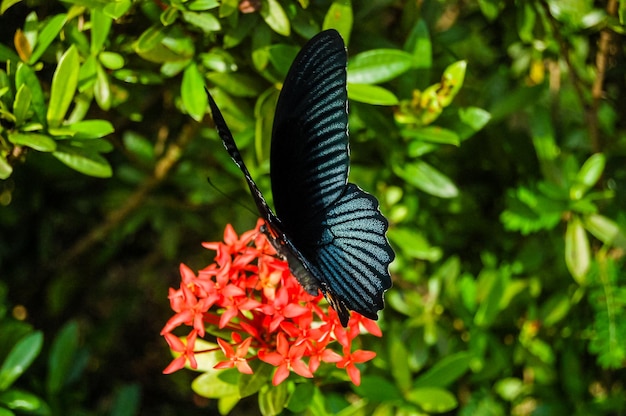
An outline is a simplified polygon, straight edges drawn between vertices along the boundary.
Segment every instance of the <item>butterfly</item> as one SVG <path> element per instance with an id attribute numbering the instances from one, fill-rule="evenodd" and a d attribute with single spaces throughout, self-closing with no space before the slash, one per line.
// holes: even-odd
<path id="1" fill-rule="evenodd" d="M 244 176 L 265 225 L 262 229 L 280 257 L 287 260 L 292 273 L 308 293 L 315 296 L 321 291 L 338 315 L 342 326 L 347 327 L 351 310 L 371 319 L 377 320 L 377 311 L 384 308 L 383 294 L 392 284 L 388 268 L 395 255 L 386 237 L 388 222 L 379 210 L 376 198 L 348 181 L 349 161 L 348 117 L 346 79 L 347 55 L 343 40 L 337 31 L 330 29 L 317 34 L 300 51 L 289 70 L 278 99 L 273 125 L 270 158 L 270 176 L 276 215 L 272 211 L 249 173 L 230 131 L 217 105 L 207 90 L 209 104 L 216 128 L 225 148 Z"/>

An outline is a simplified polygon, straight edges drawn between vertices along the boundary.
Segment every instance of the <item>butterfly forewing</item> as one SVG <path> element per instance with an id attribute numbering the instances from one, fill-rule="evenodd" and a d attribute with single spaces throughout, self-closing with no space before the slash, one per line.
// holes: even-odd
<path id="1" fill-rule="evenodd" d="M 317 229 L 318 215 L 338 199 L 346 186 L 349 168 L 347 96 L 346 85 L 346 52 L 342 39 L 336 31 L 325 31 L 313 38 L 297 56 L 287 76 L 278 100 L 273 129 L 270 164 L 273 196 L 276 213 L 297 245 L 302 241 L 310 240 Z"/>

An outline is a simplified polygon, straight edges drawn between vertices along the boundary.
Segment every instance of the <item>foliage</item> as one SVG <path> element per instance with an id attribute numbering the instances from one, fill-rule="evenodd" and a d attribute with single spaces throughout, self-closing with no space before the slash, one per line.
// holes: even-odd
<path id="1" fill-rule="evenodd" d="M 206 414 L 204 407 L 231 413 L 386 414 L 625 414 L 623 377 L 626 365 L 626 306 L 624 253 L 626 249 L 626 148 L 624 60 L 626 2 L 534 0 L 503 1 L 305 0 L 37 1 L 0 1 L 0 154 L 0 271 L 9 294 L 1 301 L 0 412 L 18 412 L 16 397 L 43 414 L 137 414 L 190 414 Z M 285 384 L 260 383 L 258 393 L 220 405 L 198 396 L 191 401 L 191 372 L 159 375 L 170 357 L 158 334 L 168 317 L 167 287 L 174 286 L 181 261 L 195 270 L 210 262 L 197 243 L 216 239 L 229 222 L 238 230 L 250 229 L 256 220 L 232 200 L 250 204 L 246 188 L 206 116 L 205 84 L 222 109 L 255 180 L 269 196 L 268 157 L 273 111 L 282 81 L 297 50 L 314 34 L 329 26 L 338 29 L 348 44 L 351 152 L 351 180 L 378 197 L 391 224 L 389 235 L 398 256 L 392 266 L 394 286 L 386 295 L 387 307 L 381 315 L 382 338 L 363 337 L 362 349 L 376 351 L 374 360 L 359 364 L 361 385 L 319 377 L 311 384 L 293 374 Z M 236 370 L 226 370 L 212 381 L 217 388 L 232 388 Z M 228 198 L 207 185 L 208 176 Z"/>

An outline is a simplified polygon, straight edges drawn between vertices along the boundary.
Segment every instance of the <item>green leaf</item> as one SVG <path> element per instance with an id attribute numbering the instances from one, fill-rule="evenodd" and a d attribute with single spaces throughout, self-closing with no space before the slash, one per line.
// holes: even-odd
<path id="1" fill-rule="evenodd" d="M 448 107 L 461 88 L 463 84 L 467 63 L 466 61 L 457 61 L 445 69 L 441 82 L 441 87 L 437 94 L 442 107 Z"/>
<path id="2" fill-rule="evenodd" d="M 98 9 L 96 8 L 91 10 L 91 43 L 90 48 L 91 54 L 96 54 L 102 50 L 107 39 L 112 23 L 112 18 L 108 16 Z"/>
<path id="3" fill-rule="evenodd" d="M 374 84 L 386 82 L 400 75 L 410 69 L 414 63 L 414 59 L 412 55 L 404 51 L 393 49 L 376 49 L 361 53 L 351 58 L 348 63 L 347 78 L 348 83 L 355 84 Z"/>
<path id="4" fill-rule="evenodd" d="M 582 222 L 579 217 L 575 215 L 568 223 L 565 238 L 565 259 L 568 269 L 578 284 L 583 285 L 586 283 L 587 273 L 590 267 L 591 257 L 589 242 L 584 228 Z"/>
<path id="5" fill-rule="evenodd" d="M 113 19 L 118 19 L 125 15 L 127 11 L 131 8 L 132 4 L 132 0 L 117 0 L 111 1 L 106 2 L 102 10 L 105 14 Z"/>
<path id="6" fill-rule="evenodd" d="M 58 35 L 65 24 L 67 15 L 65 14 L 58 14 L 51 18 L 46 24 L 39 35 L 37 43 L 29 59 L 28 64 L 33 65 L 47 49 Z"/>
<path id="7" fill-rule="evenodd" d="M 504 288 L 503 276 L 498 271 L 491 269 L 483 269 L 479 275 L 477 285 L 477 298 L 479 305 L 474 318 L 474 323 L 481 327 L 488 327 L 494 322 L 501 309 L 501 302 L 503 298 Z"/>
<path id="8" fill-rule="evenodd" d="M 348 93 L 349 99 L 360 102 L 373 105 L 381 105 L 390 106 L 397 105 L 399 102 L 398 98 L 390 91 L 384 88 L 375 85 L 357 84 L 348 84 Z"/>
<path id="9" fill-rule="evenodd" d="M 322 30 L 331 29 L 336 29 L 341 35 L 346 45 L 349 44 L 353 23 L 353 14 L 352 5 L 350 0 L 335 0 L 329 8 L 324 18 L 322 26 Z"/>
<path id="10" fill-rule="evenodd" d="M 414 387 L 439 387 L 443 388 L 448 386 L 459 378 L 468 371 L 470 367 L 470 363 L 474 356 L 471 352 L 459 352 L 445 357 L 439 361 L 425 373 L 415 380 Z"/>
<path id="11" fill-rule="evenodd" d="M 458 406 L 458 402 L 455 396 L 448 391 L 440 388 L 428 387 L 419 387 L 421 388 L 416 388 L 407 393 L 406 398 L 409 401 L 418 405 L 425 411 L 431 413 L 443 413 L 448 412 L 454 409 Z"/>
<path id="12" fill-rule="evenodd" d="M 101 138 L 114 132 L 114 128 L 110 121 L 94 119 L 92 120 L 85 120 L 74 123 L 68 126 L 69 129 L 77 133 L 71 137 L 75 139 L 86 139 Z"/>
<path id="13" fill-rule="evenodd" d="M 34 331 L 19 339 L 11 349 L 0 368 L 0 391 L 8 389 L 26 370 L 40 353 L 43 342 L 43 333 L 40 331 Z"/>
<path id="14" fill-rule="evenodd" d="M 50 410 L 45 402 L 39 397 L 29 392 L 19 389 L 12 389 L 0 393 L 0 404 L 12 410 L 14 410 L 20 413 L 27 413 L 45 415 L 50 414 Z"/>
<path id="15" fill-rule="evenodd" d="M 109 69 L 113 70 L 117 70 L 123 68 L 125 62 L 123 56 L 117 53 L 113 52 L 103 51 L 98 56 L 99 61 L 101 62 L 103 66 Z"/>
<path id="16" fill-rule="evenodd" d="M 258 360 L 249 363 L 254 372 L 253 374 L 241 374 L 238 385 L 239 385 L 239 397 L 242 398 L 250 396 L 256 393 L 265 385 L 270 381 L 273 373 L 274 367 Z"/>
<path id="17" fill-rule="evenodd" d="M 440 248 L 432 246 L 420 232 L 409 229 L 396 227 L 389 230 L 388 233 L 389 238 L 397 245 L 402 248 L 402 251 L 404 255 L 418 259 L 434 262 L 439 260 L 442 256 L 442 252 Z"/>
<path id="18" fill-rule="evenodd" d="M 220 2 L 217 0 L 194 0 L 189 2 L 187 6 L 188 9 L 194 11 L 202 11 L 209 10 L 220 7 Z"/>
<path id="19" fill-rule="evenodd" d="M 486 110 L 476 107 L 468 107 L 459 109 L 458 114 L 463 127 L 457 129 L 460 140 L 462 141 L 470 137 L 487 125 L 491 118 L 491 115 Z"/>
<path id="20" fill-rule="evenodd" d="M 315 388 L 311 381 L 305 381 L 301 383 L 297 383 L 295 388 L 293 392 L 289 398 L 287 405 L 287 409 L 295 413 L 300 413 L 310 408 L 311 401 L 313 400 L 314 392 Z"/>
<path id="21" fill-rule="evenodd" d="M 116 392 L 110 413 L 111 416 L 132 416 L 140 414 L 139 410 L 141 403 L 141 386 L 137 383 L 123 385 L 121 389 Z"/>
<path id="22" fill-rule="evenodd" d="M 209 13 L 200 13 L 189 11 L 183 11 L 182 14 L 184 20 L 192 25 L 197 27 L 201 29 L 204 33 L 209 33 L 219 31 L 221 30 L 221 25 L 219 21 L 216 17 Z"/>
<path id="23" fill-rule="evenodd" d="M 5 179 L 9 178 L 13 170 L 12 166 L 8 163 L 4 156 L 0 154 L 0 179 Z"/>
<path id="24" fill-rule="evenodd" d="M 47 115 L 47 119 L 49 126 L 56 127 L 61 124 L 70 105 L 74 97 L 78 81 L 79 67 L 79 56 L 76 48 L 73 44 L 62 56 L 56 69 L 53 76 Z"/>
<path id="25" fill-rule="evenodd" d="M 28 65 L 20 62 L 17 67 L 16 74 L 15 83 L 18 88 L 22 85 L 27 85 L 31 95 L 31 103 L 30 107 L 35 114 L 38 121 L 43 123 L 45 121 L 46 107 L 44 94 L 38 77 L 32 68 Z"/>
<path id="26" fill-rule="evenodd" d="M 570 197 L 576 200 L 582 198 L 587 191 L 599 180 L 604 170 L 606 159 L 605 155 L 601 153 L 596 153 L 589 157 L 578 172 L 576 176 L 575 181 L 570 190 Z"/>
<path id="27" fill-rule="evenodd" d="M 591 214 L 583 217 L 584 225 L 587 230 L 595 237 L 607 245 L 619 247 L 626 250 L 626 234 L 624 234 L 616 222 L 606 217 L 599 214 Z"/>
<path id="28" fill-rule="evenodd" d="M 260 390 L 258 398 L 259 405 L 259 409 L 264 416 L 273 416 L 281 414 L 287 403 L 288 396 L 287 383 L 283 382 L 277 386 L 272 386 L 271 384 L 267 384 Z"/>
<path id="29" fill-rule="evenodd" d="M 15 123 L 18 127 L 22 125 L 26 119 L 31 103 L 32 98 L 32 94 L 28 86 L 23 83 L 19 88 L 16 94 L 13 106 L 13 113 L 16 119 Z"/>
<path id="30" fill-rule="evenodd" d="M 217 73 L 213 72 L 206 75 L 209 81 L 218 86 L 233 96 L 242 97 L 257 97 L 262 91 L 262 87 L 256 79 L 251 77 L 252 76 L 236 73 Z M 193 93 L 198 94 L 198 89 Z M 206 103 L 206 96 L 204 100 Z"/>
<path id="31" fill-rule="evenodd" d="M 355 386 L 353 387 L 359 396 L 369 398 L 367 399 L 376 402 L 382 402 L 402 400 L 402 394 L 397 385 L 382 377 L 369 375 L 363 375 L 362 377 L 360 386 Z"/>
<path id="32" fill-rule="evenodd" d="M 9 9 L 12 6 L 18 3 L 23 0 L 2 0 L 2 2 L 0 5 L 0 15 L 4 14 L 8 8 Z"/>
<path id="33" fill-rule="evenodd" d="M 425 127 L 406 128 L 401 131 L 402 136 L 408 138 L 421 140 L 434 143 L 460 145 L 460 138 L 455 132 L 436 126 L 427 126 Z"/>
<path id="34" fill-rule="evenodd" d="M 112 97 L 111 92 L 111 88 L 108 76 L 106 72 L 100 64 L 96 64 L 96 78 L 94 86 L 94 96 L 100 108 L 106 111 L 111 108 Z"/>
<path id="35" fill-rule="evenodd" d="M 183 76 L 181 86 L 181 98 L 184 106 L 188 114 L 197 121 L 201 121 L 206 111 L 207 99 L 204 92 L 205 86 L 204 79 L 196 64 L 192 63 L 186 67 Z"/>
<path id="36" fill-rule="evenodd" d="M 72 146 L 60 145 L 59 143 L 57 150 L 52 155 L 69 167 L 84 174 L 96 177 L 105 178 L 112 176 L 112 169 L 108 161 L 99 154 L 92 151 L 85 150 Z"/>
<path id="37" fill-rule="evenodd" d="M 279 2 L 276 0 L 262 0 L 262 3 L 260 13 L 262 17 L 270 28 L 280 35 L 286 36 L 290 36 L 290 24 L 289 19 Z"/>
<path id="38" fill-rule="evenodd" d="M 26 146 L 39 151 L 44 152 L 51 152 L 56 150 L 56 142 L 52 138 L 48 136 L 43 134 L 33 133 L 9 133 L 8 137 L 9 141 L 16 145 Z"/>
<path id="39" fill-rule="evenodd" d="M 232 396 L 238 397 L 239 393 L 238 381 L 239 377 L 237 370 L 221 370 L 211 369 L 193 380 L 191 386 L 193 391 L 203 397 L 217 399 Z M 220 374 L 226 372 L 234 372 L 237 377 L 228 378 L 220 377 Z"/>
<path id="40" fill-rule="evenodd" d="M 458 189 L 448 177 L 427 163 L 422 161 L 408 162 L 402 167 L 398 166 L 394 166 L 394 172 L 407 182 L 421 190 L 432 195 L 442 198 L 454 198 L 458 196 Z"/>
<path id="41" fill-rule="evenodd" d="M 48 361 L 47 391 L 52 394 L 60 392 L 64 386 L 75 362 L 77 354 L 79 336 L 78 325 L 75 321 L 71 321 L 63 326 L 55 338 L 52 344 Z"/>

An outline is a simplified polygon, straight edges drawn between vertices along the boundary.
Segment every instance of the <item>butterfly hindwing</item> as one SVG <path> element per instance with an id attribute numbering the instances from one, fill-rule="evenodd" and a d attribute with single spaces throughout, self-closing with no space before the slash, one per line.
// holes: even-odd
<path id="1" fill-rule="evenodd" d="M 385 236 L 388 225 L 387 221 L 378 209 L 378 203 L 376 199 L 353 184 L 348 184 L 341 198 L 327 210 L 321 225 L 323 229 L 322 238 L 317 242 L 315 247 L 299 247 L 305 257 L 319 270 L 322 281 L 338 302 L 342 302 L 346 307 L 372 319 L 377 319 L 377 311 L 383 308 L 383 292 L 391 287 L 392 282 L 388 270 L 388 266 L 395 256 Z"/>

